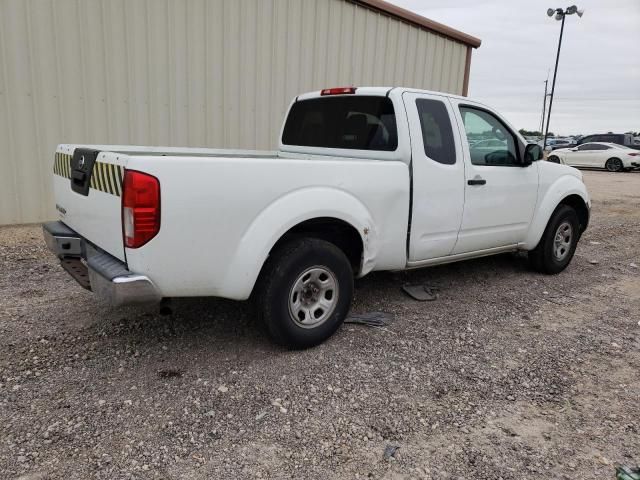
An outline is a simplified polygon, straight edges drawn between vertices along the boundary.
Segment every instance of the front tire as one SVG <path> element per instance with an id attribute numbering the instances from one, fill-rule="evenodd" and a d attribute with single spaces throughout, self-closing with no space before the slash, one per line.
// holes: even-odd
<path id="1" fill-rule="evenodd" d="M 349 260 L 343 252 L 333 244 L 323 240 L 312 238 L 301 238 L 289 242 L 276 249 L 269 257 L 259 279 L 258 307 L 271 338 L 278 344 L 296 349 L 308 348 L 319 344 L 333 335 L 342 324 L 349 310 L 353 294 L 353 273 Z"/>
<path id="2" fill-rule="evenodd" d="M 559 164 L 560 162 L 559 157 L 555 155 L 551 155 L 548 159 L 548 161 L 552 163 L 556 163 Z"/>
<path id="3" fill-rule="evenodd" d="M 620 159 L 616 158 L 609 158 L 605 164 L 605 167 L 608 171 L 613 172 L 621 172 L 624 170 L 624 166 L 622 161 Z"/>
<path id="4" fill-rule="evenodd" d="M 540 241 L 534 250 L 530 251 L 528 255 L 531 267 L 538 272 L 549 274 L 557 274 L 564 270 L 570 263 L 575 251 L 580 234 L 579 230 L 580 226 L 578 216 L 576 212 L 572 207 L 565 205 L 560 205 L 555 211 L 551 217 Z"/>

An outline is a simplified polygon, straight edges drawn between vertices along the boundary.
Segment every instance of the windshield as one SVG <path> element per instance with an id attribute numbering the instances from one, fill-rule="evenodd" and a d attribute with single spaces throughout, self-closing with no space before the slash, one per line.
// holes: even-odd
<path id="1" fill-rule="evenodd" d="M 377 96 L 351 96 L 341 95 L 333 97 L 324 97 L 298 101 L 292 106 L 284 128 L 282 142 L 287 145 L 342 149 L 393 151 L 397 149 L 397 130 L 393 105 L 389 98 Z"/>

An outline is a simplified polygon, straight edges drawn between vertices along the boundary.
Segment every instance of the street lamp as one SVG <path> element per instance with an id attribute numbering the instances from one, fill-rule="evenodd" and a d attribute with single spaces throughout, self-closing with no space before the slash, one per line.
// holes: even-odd
<path id="1" fill-rule="evenodd" d="M 564 10 L 561 8 L 555 8 L 557 9 L 549 8 L 547 11 L 547 15 L 552 18 L 554 15 L 556 20 L 561 21 L 561 27 L 557 53 L 550 97 L 546 128 L 544 137 L 543 148 L 546 148 L 552 106 L 554 95 L 555 85 L 562 40 L 566 14 L 567 15 L 577 14 L 581 18 L 585 11 L 573 5 Z"/>

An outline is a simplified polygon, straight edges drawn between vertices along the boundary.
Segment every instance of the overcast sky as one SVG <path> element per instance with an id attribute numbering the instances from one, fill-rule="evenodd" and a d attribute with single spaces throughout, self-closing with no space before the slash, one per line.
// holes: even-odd
<path id="1" fill-rule="evenodd" d="M 473 52 L 470 81 L 469 96 L 500 110 L 516 127 L 531 130 L 539 130 L 545 79 L 549 70 L 549 88 L 550 92 L 560 27 L 560 22 L 546 16 L 548 7 L 567 7 L 572 3 L 537 0 L 389 0 L 393 3 L 482 39 L 482 46 Z M 640 131 L 640 0 L 576 0 L 578 7 L 585 9 L 584 16 L 570 15 L 566 20 L 550 126 L 550 130 L 561 135 L 612 132 Z"/>

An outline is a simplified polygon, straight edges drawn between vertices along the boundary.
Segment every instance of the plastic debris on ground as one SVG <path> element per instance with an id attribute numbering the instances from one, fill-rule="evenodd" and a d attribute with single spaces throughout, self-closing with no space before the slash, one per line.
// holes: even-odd
<path id="1" fill-rule="evenodd" d="M 635 467 L 631 467 L 622 465 L 616 467 L 616 480 L 640 480 L 640 466 Z"/>
<path id="2" fill-rule="evenodd" d="M 402 290 L 415 300 L 422 301 L 434 301 L 438 298 L 437 289 L 438 288 L 425 285 L 411 285 L 407 284 L 402 287 Z"/>
<path id="3" fill-rule="evenodd" d="M 389 459 L 395 455 L 400 446 L 388 444 L 385 449 L 384 451 L 383 458 L 388 460 Z"/>
<path id="4" fill-rule="evenodd" d="M 356 324 L 360 324 L 368 326 L 381 327 L 390 325 L 393 321 L 394 317 L 390 314 L 382 312 L 369 312 L 365 313 L 355 313 L 346 318 L 344 323 Z"/>

